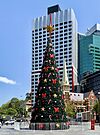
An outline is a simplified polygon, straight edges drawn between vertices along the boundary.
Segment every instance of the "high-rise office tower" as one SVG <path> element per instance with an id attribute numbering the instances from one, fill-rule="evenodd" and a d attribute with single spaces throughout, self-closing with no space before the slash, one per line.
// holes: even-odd
<path id="1" fill-rule="evenodd" d="M 96 24 L 91 28 L 87 30 L 89 31 L 85 34 L 84 35 L 80 34 L 79 35 L 79 68 L 80 76 L 80 80 L 82 79 L 84 75 L 92 73 L 97 71 L 100 70 L 100 24 Z"/>
<path id="2" fill-rule="evenodd" d="M 41 68 L 42 65 L 44 52 L 47 44 L 47 38 L 49 37 L 49 33 L 48 35 L 47 32 L 45 28 L 50 22 L 50 13 L 52 17 L 52 24 L 55 29 L 55 31 L 53 31 L 51 35 L 52 37 L 52 41 L 54 48 L 55 55 L 56 59 L 57 65 L 59 69 L 60 78 L 62 79 L 63 73 L 63 63 L 64 57 L 66 60 L 68 75 L 68 76 L 70 87 L 70 91 L 72 91 L 72 84 L 77 84 L 77 56 L 77 22 L 73 9 L 69 9 L 63 10 L 60 9 L 59 5 L 57 5 L 48 8 L 48 13 L 46 16 L 42 16 L 34 19 L 33 21 L 32 38 L 32 65 L 31 82 L 32 100 L 33 106 L 35 102 L 35 95 L 37 91 L 38 81 Z M 75 70 L 72 70 L 73 69 Z"/>

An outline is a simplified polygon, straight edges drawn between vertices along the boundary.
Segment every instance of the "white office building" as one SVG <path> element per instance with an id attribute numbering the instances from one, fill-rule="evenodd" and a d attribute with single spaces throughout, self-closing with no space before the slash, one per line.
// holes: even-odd
<path id="1" fill-rule="evenodd" d="M 66 63 L 67 71 L 70 87 L 70 91 L 72 91 L 72 77 L 75 85 L 76 83 L 77 85 L 77 69 L 78 65 L 77 57 L 78 54 L 77 49 L 78 51 L 77 44 L 77 22 L 73 9 L 60 10 L 60 8 L 57 9 L 58 5 L 57 6 L 53 6 L 48 8 L 49 10 L 49 14 L 45 16 L 43 16 L 36 18 L 33 20 L 32 39 L 32 64 L 31 83 L 32 98 L 32 102 L 33 106 L 35 102 L 35 97 L 37 90 L 38 83 L 39 77 L 40 74 L 43 61 L 43 57 L 45 49 L 47 45 L 47 40 L 49 36 L 49 35 L 44 27 L 46 27 L 50 22 L 50 10 L 51 8 L 52 24 L 56 30 L 52 32 L 52 41 L 54 49 L 56 61 L 59 71 L 60 77 L 62 80 L 63 72 L 63 63 L 64 58 L 66 59 Z M 75 70 L 74 71 L 72 76 L 72 66 L 73 64 Z M 53 11 L 54 9 L 54 13 Z"/>

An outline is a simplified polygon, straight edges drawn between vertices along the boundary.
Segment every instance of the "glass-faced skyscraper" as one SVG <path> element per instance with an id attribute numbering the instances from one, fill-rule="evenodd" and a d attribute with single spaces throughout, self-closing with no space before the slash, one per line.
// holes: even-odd
<path id="1" fill-rule="evenodd" d="M 52 20 L 52 24 L 55 29 L 56 30 L 52 32 L 52 41 L 54 49 L 55 55 L 56 60 L 58 68 L 59 68 L 59 72 L 61 80 L 62 80 L 63 72 L 63 62 L 64 58 L 66 59 L 69 83 L 70 85 L 70 91 L 72 91 L 72 83 L 77 84 L 77 56 L 78 58 L 77 53 L 77 22 L 73 9 L 69 9 L 63 10 L 60 9 L 59 5 L 57 5 L 48 8 L 48 13 L 46 16 L 42 16 L 34 19 L 33 21 L 32 38 L 32 65 L 31 80 L 31 84 L 32 102 L 33 106 L 35 102 L 35 96 L 37 91 L 38 81 L 41 70 L 43 59 L 45 49 L 47 44 L 47 40 L 49 36 L 49 34 L 47 34 L 47 32 L 45 28 L 50 22 L 50 15 L 51 13 Z M 73 69 L 75 70 L 72 70 Z"/>
<path id="2" fill-rule="evenodd" d="M 100 24 L 95 24 L 86 34 L 82 35 L 80 35 L 79 42 L 79 65 L 80 79 L 84 78 L 83 77 L 83 75 L 90 73 L 96 72 L 96 71 L 100 70 Z"/>

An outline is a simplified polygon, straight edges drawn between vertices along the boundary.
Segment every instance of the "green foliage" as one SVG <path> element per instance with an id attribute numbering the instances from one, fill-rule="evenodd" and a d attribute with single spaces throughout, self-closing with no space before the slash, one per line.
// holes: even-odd
<path id="1" fill-rule="evenodd" d="M 10 108 L 9 107 L 6 111 L 6 115 L 15 116 L 17 115 L 17 113 L 16 109 Z"/>
<path id="2" fill-rule="evenodd" d="M 75 108 L 71 101 L 67 101 L 69 102 L 65 103 L 65 111 L 66 111 L 68 116 L 72 117 L 76 115 L 75 114 L 74 108 Z"/>
<path id="3" fill-rule="evenodd" d="M 22 117 L 23 115 L 26 116 L 25 102 L 24 100 L 20 100 L 16 98 L 12 98 L 10 101 L 5 104 L 3 104 L 0 108 L 0 116 L 5 116 L 18 117 Z"/>
<path id="4" fill-rule="evenodd" d="M 99 104 L 100 101 L 97 101 L 93 108 L 93 111 L 95 111 L 97 115 L 97 112 L 99 115 L 100 109 L 100 102 Z"/>
<path id="5" fill-rule="evenodd" d="M 26 100 L 25 98 L 26 101 L 31 100 L 31 93 L 26 93 Z"/>

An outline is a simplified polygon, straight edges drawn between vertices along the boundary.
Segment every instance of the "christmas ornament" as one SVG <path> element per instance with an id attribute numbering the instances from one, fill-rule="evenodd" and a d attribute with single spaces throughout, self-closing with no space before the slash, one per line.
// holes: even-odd
<path id="1" fill-rule="evenodd" d="M 58 72 L 58 68 L 54 69 L 57 71 L 55 72 Z"/>
<path id="2" fill-rule="evenodd" d="M 38 96 L 39 95 L 36 95 L 36 99 Z"/>
<path id="3" fill-rule="evenodd" d="M 38 109 L 39 108 L 35 108 L 36 112 Z"/>
<path id="4" fill-rule="evenodd" d="M 47 63 L 49 61 L 46 60 L 45 62 Z"/>
<path id="5" fill-rule="evenodd" d="M 44 100 L 42 100 L 42 103 L 44 103 Z"/>
<path id="6" fill-rule="evenodd" d="M 64 117 L 64 116 L 63 114 L 62 117 L 62 121 Z"/>
<path id="7" fill-rule="evenodd" d="M 56 98 L 57 96 L 57 94 L 52 95 Z"/>
<path id="8" fill-rule="evenodd" d="M 43 68 L 45 69 L 43 70 L 48 71 L 49 66 L 48 68 L 48 66 Z"/>
<path id="9" fill-rule="evenodd" d="M 51 101 L 51 98 L 48 102 L 49 105 Z"/>
<path id="10" fill-rule="evenodd" d="M 52 115 L 49 115 L 50 120 L 52 120 Z"/>
<path id="11" fill-rule="evenodd" d="M 42 88 L 43 87 L 40 87 L 40 91 Z"/>
<path id="12" fill-rule="evenodd" d="M 60 90 L 60 87 L 58 87 L 58 90 Z"/>
<path id="13" fill-rule="evenodd" d="M 46 93 L 42 93 L 42 98 L 45 98 L 46 97 Z"/>
<path id="14" fill-rule="evenodd" d="M 53 101 L 56 103 L 57 103 L 57 101 Z"/>
<path id="15" fill-rule="evenodd" d="M 54 70 L 54 67 L 51 67 L 52 70 Z"/>
<path id="16" fill-rule="evenodd" d="M 49 44 L 50 48 L 52 45 L 50 42 Z"/>
<path id="17" fill-rule="evenodd" d="M 51 100 L 52 99 L 49 99 L 48 104 L 50 104 Z"/>
<path id="18" fill-rule="evenodd" d="M 54 54 L 50 54 L 50 58 L 54 58 Z"/>
<path id="19" fill-rule="evenodd" d="M 49 72 L 48 77 L 50 77 L 51 73 L 50 74 Z"/>
<path id="20" fill-rule="evenodd" d="M 35 117 L 35 120 L 38 116 L 37 114 Z"/>
<path id="21" fill-rule="evenodd" d="M 54 64 L 54 61 L 51 61 L 51 64 Z"/>
<path id="22" fill-rule="evenodd" d="M 50 53 L 51 49 L 50 47 L 48 51 L 49 51 Z"/>
<path id="23" fill-rule="evenodd" d="M 60 124 L 57 123 L 56 126 L 58 129 L 60 126 Z"/>
<path id="24" fill-rule="evenodd" d="M 55 84 L 56 84 L 57 80 L 56 79 L 52 79 L 52 83 Z"/>
<path id="25" fill-rule="evenodd" d="M 58 115 L 56 115 L 56 118 L 58 118 Z"/>
<path id="26" fill-rule="evenodd" d="M 33 107 L 32 112 L 36 110 L 34 109 Z"/>
<path id="27" fill-rule="evenodd" d="M 57 112 L 59 112 L 59 107 L 55 108 L 57 107 L 54 107 L 54 111 Z"/>
<path id="28" fill-rule="evenodd" d="M 43 111 L 46 109 L 43 107 L 40 109 Z"/>
<path id="29" fill-rule="evenodd" d="M 51 89 L 51 87 L 48 88 Z"/>
<path id="30" fill-rule="evenodd" d="M 64 110 L 63 106 L 62 109 L 63 110 Z"/>
<path id="31" fill-rule="evenodd" d="M 60 93 L 59 96 L 60 97 L 61 97 Z"/>
<path id="32" fill-rule="evenodd" d="M 39 124 L 39 129 L 43 129 L 44 128 L 44 124 Z"/>
<path id="33" fill-rule="evenodd" d="M 64 99 L 65 95 L 64 97 L 64 93 L 62 96 L 62 99 Z"/>
<path id="34" fill-rule="evenodd" d="M 47 82 L 47 79 L 44 79 L 44 82 Z"/>

